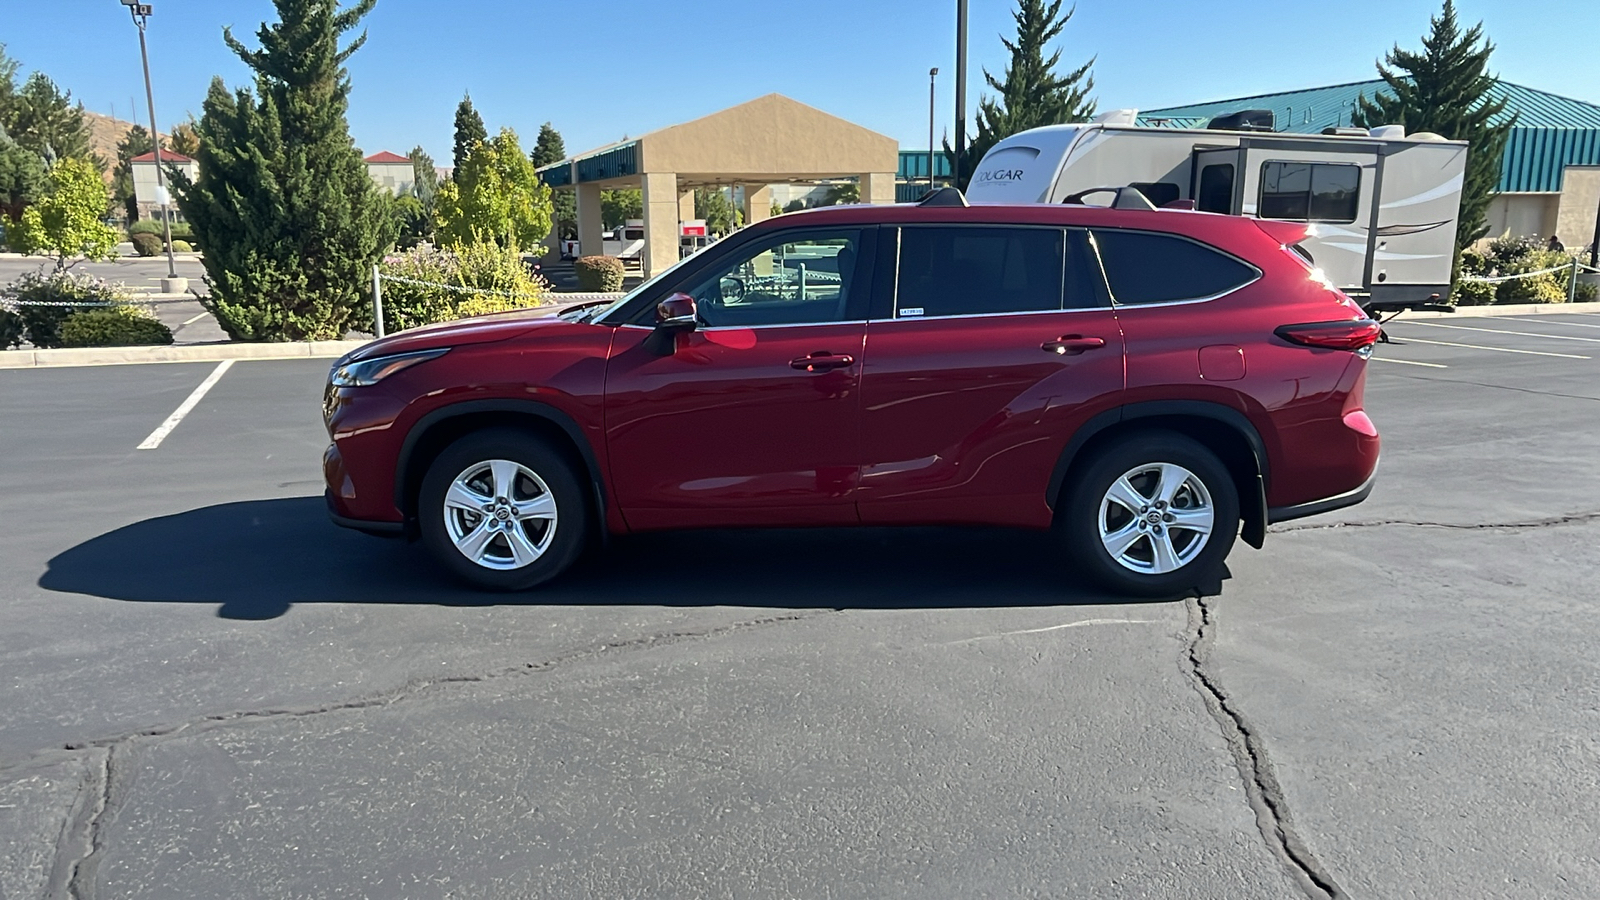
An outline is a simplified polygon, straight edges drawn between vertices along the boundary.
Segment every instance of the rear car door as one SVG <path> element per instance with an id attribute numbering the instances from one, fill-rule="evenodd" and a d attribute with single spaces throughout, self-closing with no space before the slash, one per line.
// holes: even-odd
<path id="1" fill-rule="evenodd" d="M 650 340 L 652 328 L 639 324 L 617 329 L 606 380 L 606 427 L 612 486 L 631 529 L 737 525 L 851 524 L 856 521 L 854 502 L 859 472 L 859 390 L 871 267 L 872 229 L 832 228 L 779 232 L 735 246 L 720 259 L 660 288 L 660 297 L 679 290 L 696 298 L 701 325 L 678 337 L 665 354 Z"/>
<path id="2" fill-rule="evenodd" d="M 858 505 L 863 523 L 972 522 L 1039 526 L 1051 520 L 1046 491 L 1053 467 L 1075 429 L 1096 413 L 1115 406 L 1123 390 L 1123 340 L 1084 230 L 1057 227 L 942 224 L 885 229 L 879 238 L 880 293 L 868 331 L 868 361 L 862 377 L 862 474 Z"/>

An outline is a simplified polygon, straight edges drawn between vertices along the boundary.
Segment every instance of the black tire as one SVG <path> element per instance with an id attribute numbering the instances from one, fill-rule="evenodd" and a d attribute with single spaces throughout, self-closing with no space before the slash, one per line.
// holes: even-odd
<path id="1" fill-rule="evenodd" d="M 430 465 L 419 490 L 417 517 L 422 541 L 445 568 L 474 588 L 498 591 L 518 591 L 538 586 L 560 575 L 578 559 L 587 544 L 590 516 L 582 480 L 566 456 L 536 434 L 511 428 L 493 428 L 467 434 L 446 448 Z M 518 473 L 511 498 L 490 498 L 489 491 L 478 490 L 491 505 L 503 499 L 507 516 L 492 523 L 501 514 L 465 515 L 445 507 L 446 496 L 457 478 L 496 460 L 510 461 L 533 473 L 534 479 Z M 480 556 L 487 562 L 476 562 L 456 545 L 451 528 L 471 534 L 476 521 L 499 530 L 499 536 L 489 536 Z M 534 504 L 543 500 L 547 491 L 554 504 L 555 520 L 531 520 L 520 522 L 508 513 L 514 503 Z M 530 562 L 518 566 L 511 543 L 513 529 L 534 548 L 546 537 L 546 528 L 553 529 L 539 554 Z M 493 470 L 481 471 L 474 484 L 493 488 Z"/>
<path id="2" fill-rule="evenodd" d="M 1119 594 L 1142 597 L 1169 597 L 1215 584 L 1240 528 L 1238 490 L 1226 467 L 1208 448 L 1189 438 L 1166 430 L 1135 433 L 1106 445 L 1074 467 L 1055 521 L 1063 542 L 1084 572 L 1102 586 Z M 1113 486 L 1125 475 L 1162 463 L 1182 467 L 1199 483 L 1199 488 L 1187 480 L 1168 511 L 1151 503 L 1145 516 L 1136 516 L 1107 497 Z M 1200 538 L 1198 532 L 1169 525 L 1187 510 L 1199 512 L 1208 508 L 1213 516 L 1211 530 L 1197 547 L 1191 543 Z M 1102 540 L 1102 524 L 1110 531 L 1137 527 L 1139 535 L 1125 551 L 1120 562 Z M 1161 473 L 1148 470 L 1130 480 L 1141 495 L 1155 496 L 1154 483 Z M 1155 542 L 1162 533 L 1175 554 L 1168 560 L 1182 564 L 1161 572 Z M 1162 521 L 1150 522 L 1150 513 L 1160 514 Z"/>

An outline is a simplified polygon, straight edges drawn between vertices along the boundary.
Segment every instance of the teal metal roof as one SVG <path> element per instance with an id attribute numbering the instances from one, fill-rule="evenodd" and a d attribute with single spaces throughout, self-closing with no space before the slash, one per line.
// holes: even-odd
<path id="1" fill-rule="evenodd" d="M 1568 165 L 1600 165 L 1600 106 L 1501 81 L 1490 94 L 1506 100 L 1506 114 L 1515 113 L 1518 119 L 1508 141 L 1498 190 L 1505 192 L 1559 192 L 1563 171 Z M 1324 128 L 1350 125 L 1357 98 L 1387 91 L 1385 81 L 1374 80 L 1144 111 L 1139 116 L 1140 125 L 1174 128 L 1200 128 L 1213 117 L 1245 109 L 1272 109 L 1276 115 L 1279 132 L 1320 133 Z"/>
<path id="2" fill-rule="evenodd" d="M 928 150 L 899 150 L 897 180 L 904 181 L 928 178 Z M 935 177 L 947 179 L 951 177 L 951 167 L 950 160 L 940 148 L 934 152 L 934 163 Z"/>

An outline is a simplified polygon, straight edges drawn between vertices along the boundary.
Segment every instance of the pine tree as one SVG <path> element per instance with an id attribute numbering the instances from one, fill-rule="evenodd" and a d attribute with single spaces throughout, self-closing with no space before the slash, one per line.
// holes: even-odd
<path id="1" fill-rule="evenodd" d="M 34 72 L 13 99 L 12 121 L 5 125 L 11 138 L 24 148 L 42 156 L 50 163 L 62 159 L 89 159 L 103 170 L 106 163 L 94 154 L 91 148 L 89 129 L 84 117 L 82 104 L 72 104 L 70 92 L 63 92 L 44 73 Z"/>
<path id="2" fill-rule="evenodd" d="M 19 62 L 5 54 L 5 43 L 0 43 L 0 130 L 9 134 L 14 128 L 14 118 L 17 90 L 16 79 L 20 66 Z"/>
<path id="3" fill-rule="evenodd" d="M 213 79 L 199 124 L 198 181 L 174 178 L 179 205 L 205 250 L 204 260 L 211 292 L 207 307 L 235 340 L 337 339 L 362 320 L 371 269 L 394 238 L 387 198 L 376 189 L 349 134 L 346 116 L 350 83 L 344 63 L 366 41 L 363 33 L 341 51 L 339 41 L 373 6 L 376 0 L 362 0 L 342 11 L 335 0 L 273 0 L 280 21 L 258 30 L 259 50 L 248 49 L 224 28 L 224 41 L 255 73 L 255 86 L 230 93 L 220 78 Z"/>
<path id="4" fill-rule="evenodd" d="M 455 118 L 455 128 L 453 154 L 453 167 L 457 170 L 461 169 L 467 157 L 476 145 L 487 142 L 488 136 L 483 120 L 473 106 L 470 95 L 466 95 L 458 106 Z"/>
<path id="5" fill-rule="evenodd" d="M 1488 61 L 1495 47 L 1484 37 L 1481 22 L 1462 33 L 1453 0 L 1446 0 L 1440 15 L 1430 19 L 1431 29 L 1419 54 L 1395 46 L 1377 68 L 1389 91 L 1370 98 L 1360 97 L 1352 122 L 1366 128 L 1389 124 L 1403 124 L 1409 132 L 1432 132 L 1449 139 L 1468 141 L 1469 147 L 1457 234 L 1458 253 L 1487 234 L 1487 211 L 1499 181 L 1504 150 L 1516 116 L 1505 112 L 1506 100 L 1492 96 L 1499 79 L 1488 73 Z"/>
<path id="6" fill-rule="evenodd" d="M 432 157 L 419 145 L 408 154 L 413 166 L 413 193 L 427 212 L 431 215 L 439 188 L 439 176 Z"/>
<path id="7" fill-rule="evenodd" d="M 1059 36 L 1075 12 L 1075 6 L 1061 15 L 1062 0 L 1018 0 L 1018 10 L 1012 14 L 1017 25 L 1016 40 L 1001 39 L 1010 54 L 1010 63 L 998 79 L 984 69 L 985 81 L 999 96 L 980 98 L 976 119 L 978 132 L 968 145 L 960 166 L 963 182 L 958 186 L 965 191 L 974 169 L 991 147 L 1006 137 L 1028 129 L 1049 125 L 1086 121 L 1094 115 L 1095 103 L 1089 96 L 1095 84 L 1090 72 L 1094 58 L 1063 76 L 1055 73 L 1063 51 L 1058 48 L 1046 58 L 1047 44 Z M 947 144 L 944 152 L 954 161 L 954 154 Z"/>
<path id="8" fill-rule="evenodd" d="M 550 122 L 546 122 L 541 127 L 533 150 L 530 155 L 535 167 L 540 167 L 561 161 L 567 157 L 563 138 Z M 577 238 L 576 194 L 570 190 L 553 190 L 552 195 L 554 226 L 558 238 Z"/>

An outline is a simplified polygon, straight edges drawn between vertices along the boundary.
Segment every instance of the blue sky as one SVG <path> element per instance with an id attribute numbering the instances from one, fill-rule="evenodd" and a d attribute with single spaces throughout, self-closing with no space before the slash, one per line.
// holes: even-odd
<path id="1" fill-rule="evenodd" d="M 909 149 L 927 145 L 927 69 L 939 66 L 938 129 L 948 129 L 953 119 L 954 0 L 817 0 L 782 4 L 752 0 L 563 0 L 381 0 L 366 21 L 370 42 L 349 63 L 354 84 L 350 115 L 353 136 L 366 153 L 423 146 L 443 165 L 449 161 L 454 107 L 468 90 L 492 131 L 510 125 L 530 144 L 541 122 L 552 121 L 574 152 L 696 117 L 771 92 L 779 92 L 894 137 Z M 1094 72 L 1099 106 L 1149 108 L 1370 78 L 1374 62 L 1394 43 L 1416 47 L 1438 0 L 1348 0 L 1336 5 L 1280 0 L 1083 0 L 1061 39 L 1064 66 L 1097 56 Z M 134 97 L 145 120 L 135 28 L 118 0 L 0 0 L 0 40 L 27 71 L 43 70 L 93 110 L 128 119 Z M 1466 22 L 1482 20 L 1498 48 L 1492 66 L 1508 81 L 1600 103 L 1600 58 L 1591 45 L 1600 17 L 1592 0 L 1461 0 Z M 241 86 L 249 75 L 220 39 L 223 25 L 248 41 L 273 11 L 271 0 L 155 0 L 150 36 L 157 108 L 164 130 L 199 108 L 212 75 Z M 1011 35 L 1013 0 L 971 0 L 969 105 L 977 103 L 984 65 L 997 75 L 1006 62 L 999 34 Z"/>

